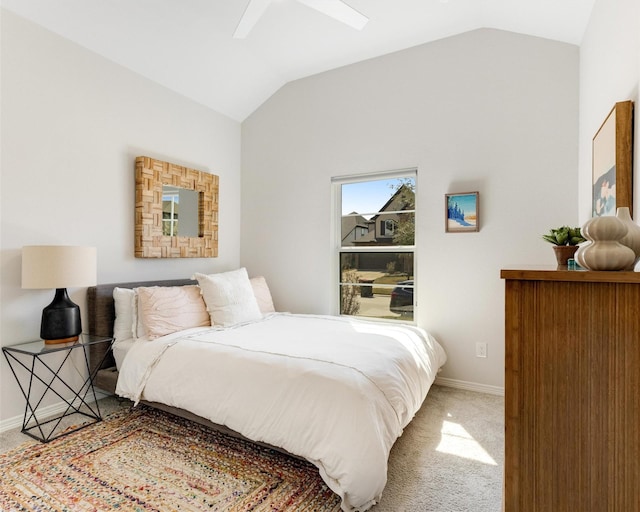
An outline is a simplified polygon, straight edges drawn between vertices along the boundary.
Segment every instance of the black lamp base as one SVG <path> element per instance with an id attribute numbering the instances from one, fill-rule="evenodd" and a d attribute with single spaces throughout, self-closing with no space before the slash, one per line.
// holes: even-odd
<path id="1" fill-rule="evenodd" d="M 79 306 L 72 302 L 69 297 L 65 288 L 56 289 L 54 300 L 43 310 L 40 337 L 48 344 L 71 342 L 77 341 L 79 335 L 82 331 L 80 312 Z"/>

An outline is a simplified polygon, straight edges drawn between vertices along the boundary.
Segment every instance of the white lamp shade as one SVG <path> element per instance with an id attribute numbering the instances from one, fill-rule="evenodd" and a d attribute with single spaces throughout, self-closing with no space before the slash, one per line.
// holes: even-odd
<path id="1" fill-rule="evenodd" d="M 92 286 L 97 284 L 97 251 L 95 247 L 62 246 L 25 246 L 22 250 L 22 289 L 51 289 Z"/>

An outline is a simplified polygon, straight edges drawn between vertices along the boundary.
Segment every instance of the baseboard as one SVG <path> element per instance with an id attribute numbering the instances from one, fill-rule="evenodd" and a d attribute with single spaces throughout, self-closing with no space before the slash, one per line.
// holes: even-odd
<path id="1" fill-rule="evenodd" d="M 39 418 L 43 418 L 52 417 L 64 413 L 68 406 L 65 402 L 60 402 L 47 406 L 37 408 Z M 0 433 L 2 433 L 15 428 L 22 428 L 23 416 L 21 415 L 0 421 Z M 96 398 L 99 400 L 108 396 L 110 396 L 96 390 Z M 88 403 L 93 402 L 93 398 L 85 397 Z"/>
<path id="2" fill-rule="evenodd" d="M 454 388 L 490 394 L 504 396 L 504 388 L 496 386 L 492 386 L 483 384 L 442 377 L 436 377 L 434 384 Z"/>
<path id="3" fill-rule="evenodd" d="M 453 388 L 490 394 L 504 396 L 504 388 L 443 377 L 437 377 L 434 384 Z M 54 416 L 64 412 L 67 406 L 62 402 L 50 405 L 39 409 L 39 415 L 42 417 Z M 22 427 L 23 416 L 17 416 L 15 417 L 0 421 L 0 433 L 16 428 Z M 96 391 L 97 400 L 110 396 L 97 391 Z"/>

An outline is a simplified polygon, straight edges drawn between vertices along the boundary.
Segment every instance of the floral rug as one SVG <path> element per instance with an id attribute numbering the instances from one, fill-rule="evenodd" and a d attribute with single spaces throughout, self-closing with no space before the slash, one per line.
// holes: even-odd
<path id="1" fill-rule="evenodd" d="M 46 444 L 29 445 L 0 455 L 0 508 L 3 512 L 26 511 L 32 512 L 131 511 L 139 512 L 154 511 L 281 511 L 336 512 L 340 510 L 340 498 L 327 488 L 314 466 L 304 461 L 220 433 L 194 423 L 141 405 L 134 410 L 116 412 L 100 422 Z"/>

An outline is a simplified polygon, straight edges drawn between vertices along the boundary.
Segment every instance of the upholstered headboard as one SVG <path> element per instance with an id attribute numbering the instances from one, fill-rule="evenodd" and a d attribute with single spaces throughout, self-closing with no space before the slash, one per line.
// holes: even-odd
<path id="1" fill-rule="evenodd" d="M 115 311 L 113 295 L 113 289 L 117 287 L 126 288 L 133 288 L 145 286 L 180 286 L 198 283 L 189 279 L 178 279 L 176 280 L 167 280 L 102 284 L 88 288 L 87 296 L 88 308 L 88 333 L 103 336 L 112 336 L 115 316 Z M 106 350 L 105 344 L 90 345 L 90 367 L 92 372 L 107 368 L 115 367 L 115 361 L 110 353 L 100 368 L 95 368 L 103 358 Z M 109 389 L 109 387 L 100 385 L 100 375 L 95 384 L 102 389 Z"/>

